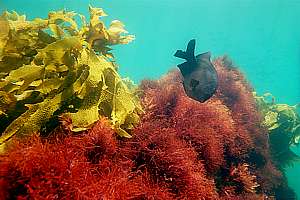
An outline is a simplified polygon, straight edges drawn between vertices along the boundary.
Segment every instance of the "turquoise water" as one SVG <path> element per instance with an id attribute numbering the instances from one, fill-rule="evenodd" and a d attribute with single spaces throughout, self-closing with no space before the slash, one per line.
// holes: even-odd
<path id="1" fill-rule="evenodd" d="M 90 4 L 96 7 L 103 7 L 108 14 L 107 22 L 113 19 L 118 19 L 122 21 L 129 32 L 136 35 L 136 40 L 129 45 L 115 47 L 115 54 L 120 67 L 120 71 L 124 76 L 128 76 L 137 82 L 145 78 L 156 78 L 165 73 L 179 62 L 173 55 L 176 50 L 185 48 L 186 43 L 193 37 L 197 42 L 197 52 L 211 51 L 214 58 L 227 53 L 246 75 L 248 79 L 259 93 L 270 92 L 275 96 L 278 102 L 293 104 L 300 103 L 300 0 L 194 0 L 101 0 L 93 1 L 35 0 L 22 1 L 18 0 L 0 0 L 0 6 L 1 10 L 7 9 L 26 14 L 31 19 L 37 17 L 46 17 L 48 11 L 65 8 L 88 15 L 87 5 Z M 290 185 L 300 197 L 300 163 L 292 168 L 287 169 Z M 300 149 L 295 149 L 300 154 Z"/>

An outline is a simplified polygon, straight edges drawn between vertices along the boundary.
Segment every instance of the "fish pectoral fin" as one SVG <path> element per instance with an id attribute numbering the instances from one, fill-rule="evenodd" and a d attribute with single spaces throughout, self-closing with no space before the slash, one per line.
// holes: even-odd
<path id="1" fill-rule="evenodd" d="M 190 83 L 190 87 L 193 89 L 194 89 L 198 86 L 200 82 L 198 80 L 192 79 Z"/>

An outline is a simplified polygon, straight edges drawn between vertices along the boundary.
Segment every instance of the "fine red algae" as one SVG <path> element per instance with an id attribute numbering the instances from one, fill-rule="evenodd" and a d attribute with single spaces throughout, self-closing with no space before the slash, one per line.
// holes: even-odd
<path id="1" fill-rule="evenodd" d="M 7 199 L 137 199 L 159 199 L 163 200 L 174 199 L 221 199 L 225 200 L 254 199 L 282 199 L 279 193 L 278 188 L 282 191 L 289 191 L 285 178 L 273 163 L 270 156 L 267 131 L 260 124 L 261 120 L 252 95 L 252 90 L 241 73 L 225 57 L 213 61 L 219 75 L 219 89 L 213 97 L 204 103 L 200 103 L 189 98 L 184 93 L 179 72 L 175 70 L 158 80 L 144 80 L 140 87 L 143 92 L 141 100 L 145 108 L 145 113 L 142 117 L 139 125 L 132 132 L 134 136 L 130 139 L 122 139 L 111 129 L 108 120 L 102 119 L 95 124 L 90 130 L 78 135 L 71 135 L 65 126 L 50 138 L 44 138 L 34 135 L 28 138 L 14 141 L 7 153 L 0 156 L 0 199 Z"/>
<path id="2" fill-rule="evenodd" d="M 66 135 L 68 136 L 48 139 L 43 139 L 35 135 L 21 141 L 16 141 L 12 144 L 13 148 L 9 153 L 1 156 L 1 164 L 0 195 L 1 199 L 135 199 L 149 199 L 153 198 L 158 199 L 172 199 L 166 189 L 150 182 L 147 173 L 135 173 L 131 171 L 134 162 L 117 155 L 117 141 L 114 133 L 106 121 L 99 121 L 90 131 L 82 135 L 76 136 Z"/>

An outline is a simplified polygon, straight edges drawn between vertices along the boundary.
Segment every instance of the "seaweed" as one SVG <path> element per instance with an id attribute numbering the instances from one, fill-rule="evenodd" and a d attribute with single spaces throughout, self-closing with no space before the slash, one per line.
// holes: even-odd
<path id="1" fill-rule="evenodd" d="M 26 20 L 26 16 L 13 12 L 4 12 L 0 19 L 0 70 L 1 74 L 0 81 L 0 111 L 1 121 L 6 121 L 1 129 L 2 133 L 0 140 L 1 145 L 15 136 L 27 135 L 40 131 L 55 115 L 57 119 L 72 121 L 68 129 L 75 132 L 86 130 L 102 116 L 109 118 L 113 127 L 120 136 L 131 137 L 130 131 L 139 120 L 139 114 L 143 111 L 136 93 L 137 87 L 126 79 L 121 78 L 118 73 L 113 55 L 110 50 L 112 45 L 126 44 L 134 39 L 134 35 L 127 35 L 123 24 L 117 20 L 112 21 L 107 29 L 101 17 L 107 16 L 102 9 L 89 6 L 90 21 L 86 23 L 85 16 L 63 10 L 50 12 L 47 19 L 36 18 L 30 21 Z M 81 27 L 77 23 L 77 17 L 81 18 Z M 21 106 L 23 112 L 17 112 Z"/>
<path id="2" fill-rule="evenodd" d="M 272 136 L 275 130 L 293 130 L 297 133 L 297 120 L 289 120 L 293 125 L 283 123 L 278 119 L 275 124 L 265 120 L 260 103 L 266 103 L 253 95 L 253 90 L 243 75 L 227 57 L 218 58 L 213 63 L 218 73 L 219 81 L 219 88 L 214 96 L 205 103 L 200 103 L 187 97 L 183 89 L 179 70 L 174 70 L 158 80 L 144 80 L 138 89 L 129 79 L 122 79 L 118 74 L 113 55 L 110 50 L 112 45 L 127 43 L 132 40 L 133 36 L 124 35 L 125 31 L 122 23 L 114 20 L 108 30 L 100 19 L 107 14 L 101 9 L 90 7 L 90 20 L 88 24 L 84 16 L 64 11 L 50 12 L 47 19 L 37 19 L 30 21 L 14 12 L 3 14 L 1 18 L 0 39 L 1 43 L 0 66 L 0 111 L 2 135 L 0 142 L 8 145 L 6 151 L 0 155 L 0 199 L 181 199 L 263 199 L 284 198 L 295 199 L 295 193 L 288 187 L 285 175 L 272 159 Z M 49 127 L 57 126 L 59 121 L 62 126 L 51 131 L 49 137 L 39 137 Z M 290 107 L 284 106 L 283 116 L 291 117 Z M 298 133 L 288 138 L 288 142 L 298 143 Z M 81 27 L 76 23 L 75 16 L 81 18 Z M 141 95 L 137 97 L 137 90 L 143 91 Z M 141 117 L 142 105 L 145 112 Z M 116 132 L 125 137 L 117 137 Z M 70 134 L 77 131 L 82 134 Z"/>
<path id="3" fill-rule="evenodd" d="M 101 119 L 85 134 L 71 135 L 53 135 L 46 139 L 35 134 L 21 140 L 18 138 L 12 141 L 13 145 L 10 145 L 9 151 L 0 156 L 0 198 L 4 199 L 73 199 L 173 199 L 171 194 L 162 186 L 157 184 L 152 184 L 149 180 L 147 173 L 134 173 L 130 170 L 133 165 L 132 161 L 119 155 L 119 144 L 114 131 L 107 120 Z"/>
<path id="4" fill-rule="evenodd" d="M 291 151 L 290 148 L 293 145 L 299 145 L 300 131 L 300 117 L 297 112 L 297 108 L 300 104 L 295 105 L 291 106 L 287 104 L 282 104 L 276 103 L 275 98 L 271 93 L 267 93 L 259 97 L 255 92 L 254 97 L 261 113 L 263 118 L 262 125 L 267 129 L 269 133 L 271 149 L 274 159 L 280 167 L 286 168 L 285 167 L 293 164 L 293 162 L 300 160 L 300 157 Z"/>
<path id="5" fill-rule="evenodd" d="M 139 87 L 142 91 L 141 100 L 145 113 L 141 117 L 140 123 L 132 129 L 132 138 L 118 138 L 107 119 L 102 118 L 90 129 L 81 134 L 73 134 L 65 135 L 63 131 L 59 130 L 49 138 L 39 137 L 34 134 L 25 139 L 15 140 L 8 151 L 0 157 L 0 195 L 7 199 L 15 197 L 20 198 L 44 199 L 49 198 L 73 199 L 202 199 L 242 200 L 283 198 L 295 199 L 295 194 L 288 186 L 285 176 L 272 161 L 270 153 L 270 147 L 267 139 L 268 133 L 266 128 L 261 125 L 262 119 L 259 115 L 251 89 L 240 72 L 233 68 L 227 68 L 221 57 L 214 62 L 220 78 L 219 92 L 205 103 L 200 103 L 187 97 L 182 86 L 180 72 L 175 70 L 158 80 L 144 80 Z M 64 128 L 68 129 L 70 121 L 67 117 L 64 121 Z"/>

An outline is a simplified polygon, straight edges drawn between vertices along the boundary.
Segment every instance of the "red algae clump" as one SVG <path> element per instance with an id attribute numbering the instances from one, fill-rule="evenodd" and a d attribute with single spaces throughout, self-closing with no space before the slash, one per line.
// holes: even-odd
<path id="1" fill-rule="evenodd" d="M 110 126 L 109 121 L 103 118 L 99 121 L 89 130 L 77 135 L 71 135 L 63 126 L 52 138 L 43 138 L 34 135 L 22 140 L 14 141 L 9 150 L 0 156 L 0 199 L 148 199 L 221 199 L 225 200 L 254 199 L 284 199 L 281 195 L 283 191 L 293 194 L 288 187 L 284 176 L 273 163 L 271 159 L 267 132 L 261 125 L 261 119 L 252 94 L 252 90 L 241 73 L 229 62 L 228 58 L 224 57 L 213 61 L 219 76 L 219 87 L 217 93 L 205 103 L 200 103 L 187 97 L 182 86 L 181 79 L 179 71 L 175 70 L 158 80 L 143 80 L 139 88 L 143 91 L 141 99 L 145 112 L 140 122 L 132 131 L 133 138 L 128 139 L 120 138 Z"/>

